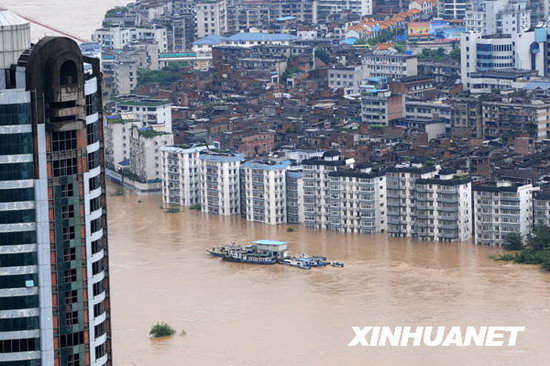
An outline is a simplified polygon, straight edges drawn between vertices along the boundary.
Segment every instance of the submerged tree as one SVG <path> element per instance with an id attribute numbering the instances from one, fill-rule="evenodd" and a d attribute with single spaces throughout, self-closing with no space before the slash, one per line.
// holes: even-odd
<path id="1" fill-rule="evenodd" d="M 152 327 L 149 333 L 149 335 L 155 338 L 162 337 L 170 336 L 176 333 L 175 329 L 170 326 L 166 323 L 162 322 L 163 323 L 158 323 Z"/>

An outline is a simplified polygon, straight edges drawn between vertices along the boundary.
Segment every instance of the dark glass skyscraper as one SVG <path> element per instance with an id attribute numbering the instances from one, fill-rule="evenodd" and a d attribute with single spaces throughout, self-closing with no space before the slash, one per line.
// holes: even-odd
<path id="1" fill-rule="evenodd" d="M 34 45 L 30 44 L 29 23 L 7 11 L 0 11 L 0 366 L 69 365 L 111 365 L 111 356 L 106 219 L 103 161 L 101 86 L 99 60 L 83 57 L 77 44 L 68 38 L 46 37 Z"/>

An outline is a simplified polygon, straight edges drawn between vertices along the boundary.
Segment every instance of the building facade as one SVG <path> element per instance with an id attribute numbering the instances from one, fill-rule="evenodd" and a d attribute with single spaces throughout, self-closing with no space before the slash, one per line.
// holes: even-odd
<path id="1" fill-rule="evenodd" d="M 531 230 L 533 225 L 533 192 L 535 188 L 531 184 L 523 185 L 515 185 L 505 182 L 499 182 L 494 184 L 478 185 L 473 187 L 475 224 L 475 243 L 479 244 L 495 246 L 502 246 L 507 236 L 511 233 L 519 233 L 526 236 Z"/>
<path id="2" fill-rule="evenodd" d="M 473 227 L 472 218 L 471 180 L 467 177 L 455 176 L 455 170 L 441 170 L 438 175 L 433 178 L 415 180 L 415 190 L 414 194 L 415 210 L 413 217 L 413 236 L 423 240 L 448 241 L 446 242 L 463 241 L 471 239 Z"/>
<path id="3" fill-rule="evenodd" d="M 165 146 L 160 148 L 162 173 L 162 188 L 163 204 L 168 205 L 193 206 L 201 204 L 200 189 L 200 152 L 208 149 L 208 146 Z"/>
<path id="4" fill-rule="evenodd" d="M 203 212 L 212 213 L 220 215 L 239 215 L 241 211 L 240 178 L 240 166 L 242 161 L 244 161 L 244 155 L 240 154 L 216 152 L 202 152 L 199 157 L 200 161 L 200 184 L 201 208 Z"/>
<path id="5" fill-rule="evenodd" d="M 418 179 L 430 179 L 435 177 L 439 167 L 424 165 L 420 163 L 398 165 L 387 169 L 386 173 L 388 232 L 391 236 L 402 237 L 412 237 L 416 235 L 415 226 L 416 201 L 415 200 L 415 184 Z"/>
<path id="6" fill-rule="evenodd" d="M 0 60 L 0 342 L 0 365 L 111 365 L 110 317 L 105 196 L 105 181 L 103 168 L 101 80 L 98 60 L 83 57 L 77 43 L 67 38 L 47 36 L 31 47 L 29 23 L 7 11 L 0 11 L 0 23 L 4 36 L 0 41 L 3 56 Z M 92 66 L 84 72 L 84 62 Z"/>
<path id="7" fill-rule="evenodd" d="M 335 231 L 355 233 L 370 233 L 383 232 L 387 229 L 386 190 L 386 178 L 383 172 L 373 172 L 369 165 L 359 165 L 353 170 L 342 170 L 329 173 L 329 221 L 326 229 Z"/>
<path id="8" fill-rule="evenodd" d="M 249 161 L 241 165 L 241 178 L 242 186 L 241 191 L 242 209 L 242 213 L 248 221 L 259 222 L 273 225 L 285 223 L 287 219 L 286 184 L 286 172 L 290 164 L 288 161 L 260 160 L 258 161 Z"/>

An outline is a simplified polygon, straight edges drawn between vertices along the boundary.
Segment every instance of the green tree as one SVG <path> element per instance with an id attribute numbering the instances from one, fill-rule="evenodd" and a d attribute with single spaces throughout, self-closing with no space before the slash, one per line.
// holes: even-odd
<path id="1" fill-rule="evenodd" d="M 550 246 L 550 227 L 542 225 L 538 225 L 534 229 L 528 237 L 528 245 L 532 248 L 536 250 L 541 250 L 545 248 Z"/>
<path id="2" fill-rule="evenodd" d="M 450 51 L 449 55 L 451 58 L 458 62 L 460 62 L 461 54 L 460 49 L 459 47 L 455 47 Z"/>
<path id="3" fill-rule="evenodd" d="M 319 59 L 326 64 L 330 63 L 331 61 L 331 59 L 328 53 L 324 50 L 317 49 L 316 51 L 315 49 L 315 57 Z"/>
<path id="4" fill-rule="evenodd" d="M 152 327 L 149 333 L 149 335 L 155 338 L 162 337 L 170 336 L 176 333 L 175 329 L 170 326 L 166 323 L 162 322 L 163 323 L 158 323 Z"/>
<path id="5" fill-rule="evenodd" d="M 514 232 L 507 235 L 504 242 L 504 248 L 508 250 L 519 250 L 523 249 L 523 243 L 521 234 L 516 232 Z"/>

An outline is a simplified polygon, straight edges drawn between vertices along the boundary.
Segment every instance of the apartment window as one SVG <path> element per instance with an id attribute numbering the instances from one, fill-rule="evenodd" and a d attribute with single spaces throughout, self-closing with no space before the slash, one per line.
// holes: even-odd
<path id="1" fill-rule="evenodd" d="M 106 352 L 105 349 L 105 344 L 101 344 L 101 345 L 95 348 L 95 350 L 96 358 L 100 358 L 104 356 Z"/>
<path id="2" fill-rule="evenodd" d="M 91 221 L 91 233 L 94 233 L 102 229 L 101 218 L 94 219 L 96 220 Z"/>
<path id="3" fill-rule="evenodd" d="M 69 226 L 71 227 L 64 227 L 63 230 L 63 241 L 67 241 L 75 239 L 75 230 L 74 226 Z"/>
<path id="4" fill-rule="evenodd" d="M 84 342 L 84 336 L 83 332 L 79 332 L 77 333 L 73 333 L 66 335 L 61 335 L 60 339 L 60 343 L 62 348 L 75 346 L 76 345 L 83 344 Z"/>
<path id="5" fill-rule="evenodd" d="M 63 198 L 72 197 L 74 193 L 73 190 L 73 185 L 71 184 L 65 184 L 61 186 L 61 195 Z"/>
<path id="6" fill-rule="evenodd" d="M 78 354 L 70 354 L 72 355 L 68 355 L 67 361 L 67 365 L 70 366 L 80 366 L 80 355 Z"/>
<path id="7" fill-rule="evenodd" d="M 65 294 L 65 304 L 68 305 L 72 304 L 77 302 L 78 300 L 77 290 L 72 290 L 70 291 L 66 291 Z"/>
<path id="8" fill-rule="evenodd" d="M 100 187 L 100 181 L 99 176 L 95 176 L 95 177 L 89 179 L 89 190 L 90 192 L 94 190 L 95 190 Z"/>
<path id="9" fill-rule="evenodd" d="M 68 311 L 70 312 L 66 312 L 65 321 L 66 319 L 66 325 L 69 326 L 73 325 L 78 324 L 78 312 L 76 311 Z"/>
<path id="10" fill-rule="evenodd" d="M 54 177 L 58 177 L 63 176 L 77 174 L 78 170 L 77 158 L 70 158 L 66 159 L 53 161 L 53 169 Z"/>
<path id="11" fill-rule="evenodd" d="M 69 269 L 64 271 L 64 282 L 67 283 L 73 282 L 77 281 L 77 274 L 76 269 Z"/>
<path id="12" fill-rule="evenodd" d="M 90 94 L 92 95 L 88 95 L 85 97 L 86 101 L 86 115 L 90 115 L 94 114 L 98 112 L 97 103 L 97 98 L 96 94 Z"/>
<path id="13" fill-rule="evenodd" d="M 104 286 L 102 280 L 101 282 L 95 283 L 93 286 L 93 296 L 97 296 L 103 292 L 104 290 Z"/>
<path id="14" fill-rule="evenodd" d="M 90 212 L 92 212 L 100 209 L 101 208 L 101 204 L 100 199 L 101 198 L 97 197 L 91 200 L 90 201 Z"/>
<path id="15" fill-rule="evenodd" d="M 76 260 L 76 248 L 66 248 L 65 250 L 64 248 L 64 253 L 63 258 L 64 262 L 69 262 L 75 260 Z"/>
<path id="16" fill-rule="evenodd" d="M 92 254 L 96 254 L 97 253 L 103 249 L 103 244 L 102 239 L 99 239 L 92 242 Z"/>
<path id="17" fill-rule="evenodd" d="M 52 151 L 63 151 L 67 150 L 76 149 L 77 144 L 76 139 L 76 130 L 69 131 L 61 131 L 52 133 Z"/>
<path id="18" fill-rule="evenodd" d="M 105 313 L 105 309 L 104 302 L 97 303 L 99 304 L 94 305 L 94 317 L 97 317 Z"/>
<path id="19" fill-rule="evenodd" d="M 106 331 L 105 327 L 105 323 L 104 322 L 95 326 L 94 330 L 95 332 L 95 338 L 97 338 L 103 335 Z"/>
<path id="20" fill-rule="evenodd" d="M 87 125 L 87 144 L 90 145 L 96 143 L 99 139 L 98 122 L 94 122 L 92 123 Z"/>
<path id="21" fill-rule="evenodd" d="M 62 206 L 62 218 L 65 219 L 73 218 L 74 216 L 74 206 L 72 205 Z"/>
<path id="22" fill-rule="evenodd" d="M 34 351 L 38 350 L 39 342 L 36 338 L 28 338 L 24 339 L 4 340 L 0 340 L 0 354 L 5 353 L 27 352 Z"/>
<path id="23" fill-rule="evenodd" d="M 94 262 L 92 265 L 92 271 L 93 275 L 96 275 L 102 272 L 104 268 L 102 259 L 101 261 Z"/>
<path id="24" fill-rule="evenodd" d="M 99 152 L 97 151 L 88 154 L 88 169 L 91 170 L 99 166 Z"/>

